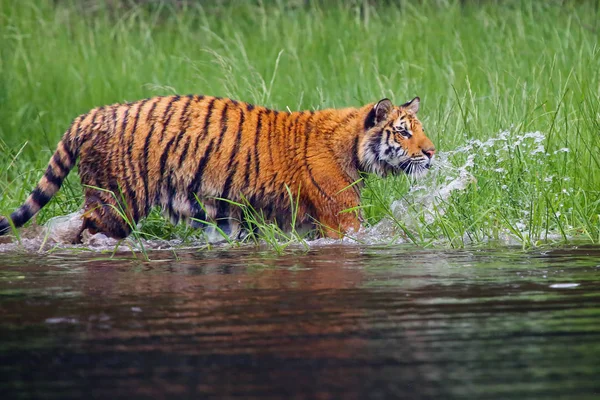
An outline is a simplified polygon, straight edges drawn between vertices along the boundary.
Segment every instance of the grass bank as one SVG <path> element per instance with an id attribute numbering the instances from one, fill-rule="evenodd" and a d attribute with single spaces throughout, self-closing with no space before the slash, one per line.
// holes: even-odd
<path id="1" fill-rule="evenodd" d="M 22 203 L 43 172 L 53 149 L 73 117 L 99 105 L 173 93 L 198 93 L 232 97 L 280 109 L 312 109 L 361 105 L 387 96 L 399 104 L 418 95 L 422 100 L 420 117 L 440 152 L 437 171 L 412 192 L 405 177 L 382 180 L 368 177 L 363 201 L 369 225 L 390 220 L 394 231 L 421 245 L 438 244 L 457 246 L 499 239 L 508 235 L 528 246 L 548 239 L 562 241 L 577 237 L 596 242 L 600 241 L 600 2 L 545 2 L 513 1 L 487 3 L 448 1 L 404 1 L 394 4 L 367 5 L 362 2 L 225 2 L 217 6 L 184 5 L 170 2 L 141 6 L 102 6 L 103 2 L 0 0 L 0 183 L 0 214 L 6 215 Z M 73 173 L 55 199 L 39 214 L 38 222 L 77 210 L 83 200 L 77 178 Z M 165 238 L 188 232 L 154 215 L 145 222 L 143 231 Z"/>

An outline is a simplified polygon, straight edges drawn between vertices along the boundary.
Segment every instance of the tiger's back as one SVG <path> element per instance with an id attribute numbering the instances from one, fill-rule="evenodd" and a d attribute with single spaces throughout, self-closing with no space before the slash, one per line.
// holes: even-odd
<path id="1" fill-rule="evenodd" d="M 152 207 L 158 205 L 176 222 L 183 220 L 216 222 L 227 232 L 237 231 L 241 219 L 240 210 L 223 199 L 239 202 L 245 201 L 268 217 L 284 224 L 290 216 L 289 192 L 299 195 L 299 222 L 314 221 L 331 228 L 331 234 L 360 226 L 356 214 L 340 212 L 360 204 L 360 185 L 353 185 L 362 170 L 369 170 L 369 150 L 375 143 L 368 133 L 381 126 L 378 138 L 383 138 L 384 116 L 377 113 L 379 103 L 357 108 L 296 112 L 281 112 L 225 98 L 189 95 L 158 97 L 125 104 L 118 104 L 97 108 L 77 118 L 62 139 L 44 176 L 28 200 L 10 217 L 19 227 L 50 199 L 78 157 L 80 179 L 86 190 L 82 228 L 120 238 L 128 235 L 136 222 L 148 214 Z M 433 145 L 422 132 L 419 138 L 424 146 L 432 149 Z"/>

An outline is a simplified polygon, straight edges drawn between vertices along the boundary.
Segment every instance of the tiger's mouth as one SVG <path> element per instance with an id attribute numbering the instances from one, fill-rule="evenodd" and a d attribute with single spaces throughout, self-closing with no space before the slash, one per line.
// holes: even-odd
<path id="1" fill-rule="evenodd" d="M 413 178 L 420 178 L 426 175 L 431 167 L 432 163 L 432 158 L 425 158 L 419 157 L 417 158 L 410 158 L 407 160 L 401 162 L 395 167 L 397 168 L 405 173 L 409 176 Z"/>

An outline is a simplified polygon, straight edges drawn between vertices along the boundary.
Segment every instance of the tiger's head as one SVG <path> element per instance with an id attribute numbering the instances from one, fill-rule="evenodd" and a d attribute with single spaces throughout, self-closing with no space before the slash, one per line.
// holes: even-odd
<path id="1" fill-rule="evenodd" d="M 385 176 L 390 173 L 394 174 L 402 171 L 415 178 L 425 175 L 430 167 L 435 153 L 435 148 L 432 142 L 425 134 L 421 123 L 416 115 L 419 109 L 420 98 L 416 98 L 400 106 L 396 106 L 388 99 L 381 100 L 370 109 L 365 120 L 364 127 L 365 133 L 359 141 L 358 156 L 363 171 L 371 172 L 381 176 Z"/>

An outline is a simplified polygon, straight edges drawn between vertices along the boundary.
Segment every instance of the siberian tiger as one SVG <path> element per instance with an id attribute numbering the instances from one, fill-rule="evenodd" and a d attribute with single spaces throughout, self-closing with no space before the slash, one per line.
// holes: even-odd
<path id="1" fill-rule="evenodd" d="M 185 220 L 199 226 L 204 221 L 215 223 L 229 234 L 239 231 L 241 217 L 239 207 L 232 206 L 231 202 L 246 202 L 271 220 L 284 224 L 289 221 L 291 204 L 289 194 L 298 195 L 298 223 L 309 222 L 317 225 L 326 236 L 337 237 L 360 226 L 360 217 L 356 209 L 361 204 L 359 172 L 368 172 L 383 176 L 404 172 L 413 176 L 424 175 L 431 164 L 435 149 L 416 116 L 420 101 L 418 97 L 400 106 L 395 106 L 388 98 L 359 108 L 327 109 L 319 111 L 283 112 L 225 98 L 191 95 L 158 97 L 125 104 L 117 104 L 96 108 L 76 118 L 59 143 L 42 178 L 24 203 L 9 216 L 15 228 L 22 226 L 50 201 L 77 160 L 85 197 L 79 238 L 85 229 L 92 233 L 101 232 L 114 239 L 129 236 L 133 226 L 155 206 L 160 206 L 175 223 Z M 11 230 L 9 220 L 3 217 L 0 221 L 0 236 Z"/>

